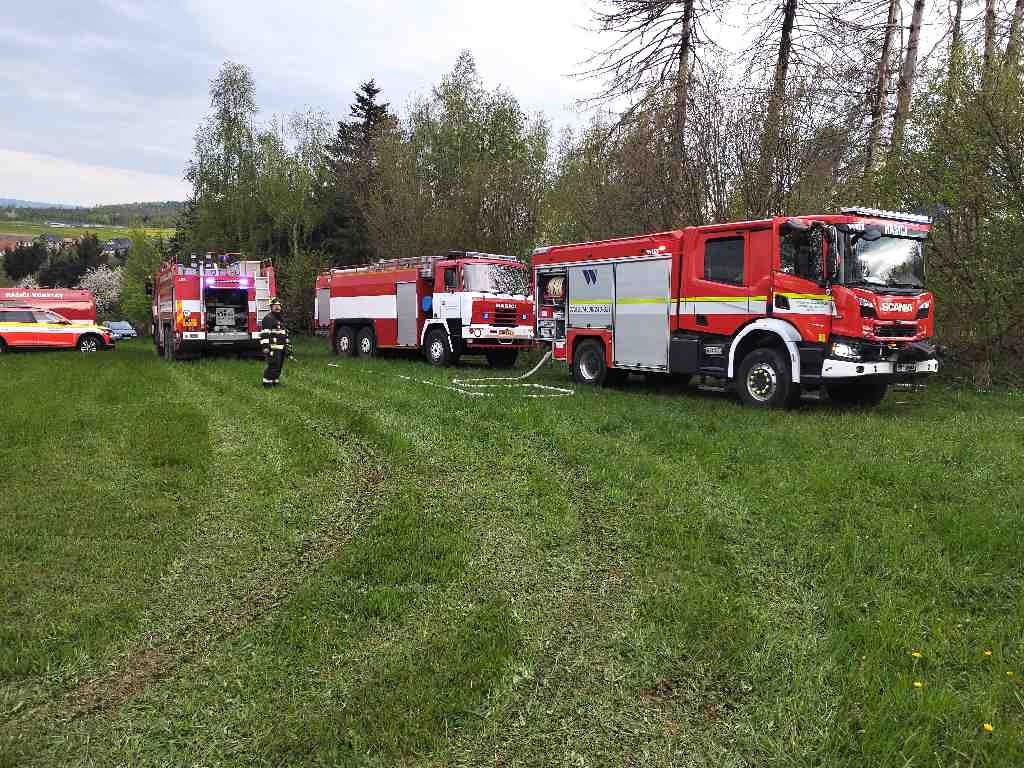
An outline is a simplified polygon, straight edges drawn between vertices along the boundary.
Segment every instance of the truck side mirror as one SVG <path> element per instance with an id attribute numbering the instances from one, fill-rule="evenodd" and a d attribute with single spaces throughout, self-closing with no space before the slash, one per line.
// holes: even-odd
<path id="1" fill-rule="evenodd" d="M 825 262 L 825 269 L 824 284 L 828 284 L 834 281 L 838 277 L 841 264 L 840 259 L 838 229 L 832 225 L 825 227 L 825 236 L 822 241 L 827 244 L 828 253 Z"/>

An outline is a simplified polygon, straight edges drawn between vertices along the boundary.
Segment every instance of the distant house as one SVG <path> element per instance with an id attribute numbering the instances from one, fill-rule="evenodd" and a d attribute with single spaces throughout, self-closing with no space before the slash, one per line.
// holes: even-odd
<path id="1" fill-rule="evenodd" d="M 102 254 L 108 256 L 113 256 L 122 257 L 127 255 L 131 247 L 131 240 L 128 238 L 115 238 L 105 242 Z"/>

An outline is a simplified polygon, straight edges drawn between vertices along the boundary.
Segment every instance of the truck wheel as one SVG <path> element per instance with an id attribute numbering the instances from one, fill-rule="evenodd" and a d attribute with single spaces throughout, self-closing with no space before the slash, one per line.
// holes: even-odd
<path id="1" fill-rule="evenodd" d="M 80 352 L 87 353 L 98 352 L 101 346 L 101 342 L 99 338 L 93 334 L 85 334 L 78 339 L 77 348 Z"/>
<path id="2" fill-rule="evenodd" d="M 336 331 L 335 336 L 334 350 L 336 355 L 343 357 L 350 357 L 354 355 L 356 346 L 354 329 L 348 326 L 339 326 Z"/>
<path id="3" fill-rule="evenodd" d="M 873 407 L 878 406 L 887 394 L 888 382 L 871 378 L 855 381 L 825 385 L 830 400 L 840 406 L 855 407 Z"/>
<path id="4" fill-rule="evenodd" d="M 495 368 L 510 368 L 514 367 L 518 357 L 518 350 L 494 350 L 486 353 L 486 358 L 490 367 Z"/>
<path id="5" fill-rule="evenodd" d="M 375 334 L 373 328 L 366 326 L 361 329 L 357 337 L 356 346 L 356 350 L 359 357 L 368 358 L 375 357 L 377 352 L 377 344 Z"/>
<path id="6" fill-rule="evenodd" d="M 736 386 L 741 399 L 748 405 L 763 408 L 786 408 L 794 406 L 799 399 L 800 387 L 792 381 L 789 364 L 781 351 L 774 348 L 760 348 L 752 351 L 742 360 L 736 375 Z"/>
<path id="7" fill-rule="evenodd" d="M 7 352 L 7 345 L 5 341 L 1 338 L 0 339 L 0 354 L 3 354 Z"/>
<path id="8" fill-rule="evenodd" d="M 425 340 L 424 347 L 424 351 L 427 359 L 432 365 L 440 367 L 447 366 L 450 362 L 452 357 L 447 338 L 445 333 L 440 330 L 434 330 L 429 332 Z"/>
<path id="9" fill-rule="evenodd" d="M 587 340 L 580 343 L 575 351 L 572 369 L 573 380 L 578 383 L 598 386 L 603 384 L 608 377 L 608 371 L 603 344 L 595 340 Z"/>

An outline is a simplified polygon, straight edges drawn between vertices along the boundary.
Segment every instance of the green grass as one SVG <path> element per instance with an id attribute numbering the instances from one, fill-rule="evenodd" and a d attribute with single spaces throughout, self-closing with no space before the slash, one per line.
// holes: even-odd
<path id="1" fill-rule="evenodd" d="M 169 365 L 137 341 L 106 355 L 12 354 L 0 359 L 3 486 L 0 507 L 0 765 L 103 765 L 713 766 L 1024 765 L 1024 591 L 1022 581 L 1024 402 L 1019 394 L 973 394 L 942 389 L 892 393 L 877 411 L 857 414 L 812 401 L 790 414 L 753 412 L 725 395 L 642 382 L 562 399 L 526 399 L 513 390 L 475 399 L 398 378 L 400 374 L 440 382 L 453 375 L 412 360 L 337 361 L 320 342 L 303 343 L 279 390 L 259 389 L 259 363 L 224 359 Z M 541 380 L 565 385 L 565 369 L 551 368 Z"/>
<path id="2" fill-rule="evenodd" d="M 60 237 L 73 238 L 90 234 L 94 234 L 101 240 L 130 237 L 134 228 L 128 227 L 87 225 L 83 227 L 54 227 L 44 223 L 18 220 L 1 220 L 0 225 L 0 235 L 21 236 L 34 238 L 41 235 L 50 234 Z M 165 228 L 145 227 L 144 232 L 151 237 L 171 238 L 175 232 L 175 228 Z"/>

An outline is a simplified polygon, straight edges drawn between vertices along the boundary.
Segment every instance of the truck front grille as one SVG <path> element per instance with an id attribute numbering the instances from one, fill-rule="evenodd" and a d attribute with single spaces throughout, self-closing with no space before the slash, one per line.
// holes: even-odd
<path id="1" fill-rule="evenodd" d="M 507 309 L 497 308 L 494 312 L 494 318 L 493 325 L 500 327 L 515 327 L 517 318 L 517 309 Z"/>
<path id="2" fill-rule="evenodd" d="M 906 338 L 918 335 L 918 328 L 916 324 L 910 325 L 880 324 L 876 326 L 875 335 L 881 338 Z"/>

